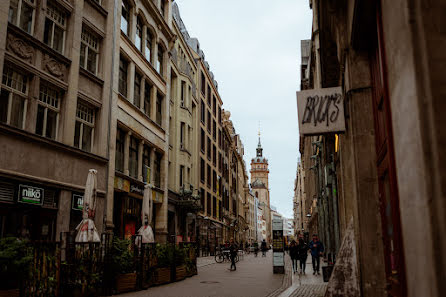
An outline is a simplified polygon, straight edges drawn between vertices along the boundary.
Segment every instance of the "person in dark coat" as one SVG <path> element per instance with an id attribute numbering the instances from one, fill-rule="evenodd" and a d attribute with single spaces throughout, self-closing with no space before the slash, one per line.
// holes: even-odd
<path id="1" fill-rule="evenodd" d="M 235 244 L 233 239 L 231 239 L 231 242 L 229 248 L 231 263 L 230 269 L 228 270 L 234 271 L 236 270 L 236 266 L 235 261 L 238 249 L 236 244 Z"/>
<path id="2" fill-rule="evenodd" d="M 304 242 L 303 238 L 299 238 L 299 243 L 297 246 L 297 250 L 299 262 L 300 270 L 300 274 L 305 274 L 306 264 L 308 253 L 308 244 Z"/>
<path id="3" fill-rule="evenodd" d="M 315 275 L 320 275 L 319 271 L 320 267 L 320 256 L 322 256 L 324 251 L 324 247 L 322 243 L 318 239 L 317 233 L 313 235 L 313 240 L 310 242 L 308 246 L 311 251 L 313 268 L 314 272 L 312 273 Z"/>
<path id="4" fill-rule="evenodd" d="M 264 238 L 261 244 L 262 256 L 262 257 L 266 257 L 267 245 L 266 241 L 265 240 Z"/>
<path id="5" fill-rule="evenodd" d="M 290 245 L 289 250 L 289 254 L 291 258 L 292 261 L 293 273 L 296 273 L 298 270 L 297 262 L 298 258 L 298 252 L 297 243 L 293 240 Z"/>

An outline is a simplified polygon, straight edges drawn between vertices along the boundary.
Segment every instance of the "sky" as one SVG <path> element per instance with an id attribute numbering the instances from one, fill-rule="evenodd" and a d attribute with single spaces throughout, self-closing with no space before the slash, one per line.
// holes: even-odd
<path id="1" fill-rule="evenodd" d="M 255 157 L 258 140 L 259 125 L 261 132 L 261 139 L 264 155 L 269 161 L 270 204 L 278 208 L 279 213 L 289 218 L 293 218 L 293 192 L 297 166 L 299 137 L 297 116 L 296 93 L 300 87 L 300 40 L 311 38 L 312 13 L 306 0 L 176 0 L 180 10 L 181 17 L 191 37 L 197 38 L 218 84 L 220 95 L 223 101 L 223 108 L 230 111 L 236 133 L 240 134 L 245 150 L 245 159 L 249 173 L 251 158 Z"/>

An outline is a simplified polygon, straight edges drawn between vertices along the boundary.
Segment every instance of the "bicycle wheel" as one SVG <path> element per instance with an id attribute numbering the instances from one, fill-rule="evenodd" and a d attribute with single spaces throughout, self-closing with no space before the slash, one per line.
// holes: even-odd
<path id="1" fill-rule="evenodd" d="M 221 254 L 216 254 L 215 257 L 215 261 L 218 263 L 223 263 L 224 259 L 224 256 Z"/>

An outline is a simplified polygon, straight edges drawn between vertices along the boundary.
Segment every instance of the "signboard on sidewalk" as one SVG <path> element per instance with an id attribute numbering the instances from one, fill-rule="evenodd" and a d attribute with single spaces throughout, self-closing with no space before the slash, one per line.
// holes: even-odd
<path id="1" fill-rule="evenodd" d="M 273 219 L 272 223 L 273 241 L 273 272 L 275 273 L 279 273 L 283 274 L 284 272 L 284 254 L 283 231 L 283 219 Z"/>
<path id="2" fill-rule="evenodd" d="M 336 87 L 334 88 L 326 88 L 306 90 L 297 92 L 298 118 L 299 124 L 299 131 L 301 135 L 315 135 L 328 133 L 345 132 L 344 101 L 341 87 Z"/>

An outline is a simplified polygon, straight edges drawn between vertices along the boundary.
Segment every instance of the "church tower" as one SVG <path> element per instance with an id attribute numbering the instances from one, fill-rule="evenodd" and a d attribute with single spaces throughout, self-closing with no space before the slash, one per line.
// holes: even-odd
<path id="1" fill-rule="evenodd" d="M 256 151 L 256 157 L 251 160 L 251 168 L 250 172 L 251 176 L 251 188 L 254 196 L 258 198 L 260 208 L 262 208 L 262 216 L 266 223 L 266 237 L 265 239 L 269 242 L 271 242 L 271 223 L 270 204 L 269 181 L 269 174 L 268 161 L 263 155 L 263 149 L 261 144 L 260 133 L 259 131 L 259 140 L 258 145 Z"/>

